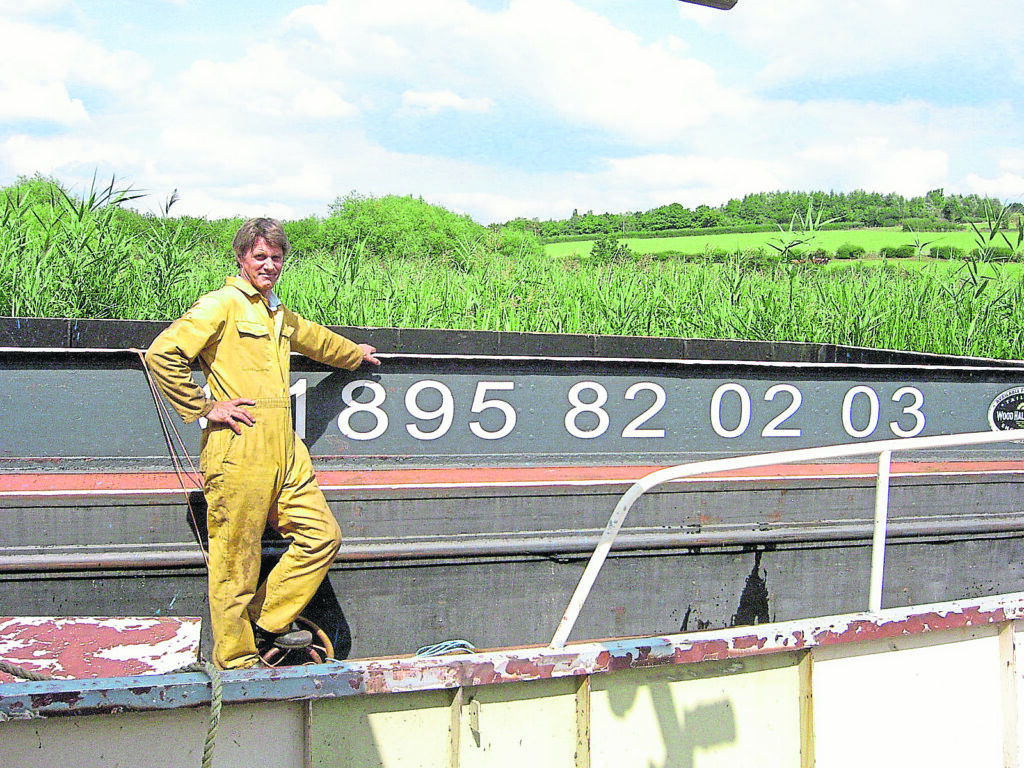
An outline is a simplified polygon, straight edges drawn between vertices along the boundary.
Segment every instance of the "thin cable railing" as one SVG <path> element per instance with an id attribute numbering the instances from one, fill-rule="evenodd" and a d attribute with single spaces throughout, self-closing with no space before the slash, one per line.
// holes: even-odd
<path id="1" fill-rule="evenodd" d="M 893 452 L 948 448 L 1024 440 L 1024 429 L 897 439 L 793 450 L 695 462 L 656 471 L 636 481 L 620 499 L 610 517 L 591 557 L 549 644 L 550 649 L 564 646 L 614 542 L 632 506 L 646 492 L 665 482 L 714 473 L 777 465 L 872 455 L 878 455 L 872 547 L 872 556 L 868 611 L 875 612 L 881 610 L 883 573 L 889 498 L 890 469 Z"/>

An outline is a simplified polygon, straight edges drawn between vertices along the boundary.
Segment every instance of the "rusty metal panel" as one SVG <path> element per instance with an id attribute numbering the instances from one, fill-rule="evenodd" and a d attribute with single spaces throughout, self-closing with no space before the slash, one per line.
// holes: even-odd
<path id="1" fill-rule="evenodd" d="M 342 656 L 363 657 L 409 653 L 424 645 L 446 639 L 465 638 L 478 647 L 504 647 L 548 640 L 584 567 L 579 555 L 518 555 L 410 560 L 353 560 L 335 565 L 321 601 L 311 607 L 310 618 L 337 633 L 335 647 Z M 575 639 L 715 629 L 733 624 L 778 621 L 856 611 L 866 606 L 869 549 L 863 541 L 843 544 L 699 547 L 681 551 L 664 550 L 613 555 L 580 619 Z M 204 615 L 207 577 L 198 561 L 195 567 L 170 570 L 142 568 L 4 576 L 0 593 L 0 614 L 41 615 Z M 1024 590 L 1024 538 L 974 534 L 953 540 L 891 541 L 887 558 L 886 605 L 910 605 Z M 495 610 L 495 595 L 500 596 L 500 611 Z"/>
<path id="2" fill-rule="evenodd" d="M 139 618 L 61 617 L 0 617 L 0 659 L 34 672 L 41 672 L 59 679 L 78 679 L 166 673 L 194 662 L 199 658 L 200 618 L 164 617 Z M 0 683 L 16 682 L 18 678 L 0 671 Z"/>

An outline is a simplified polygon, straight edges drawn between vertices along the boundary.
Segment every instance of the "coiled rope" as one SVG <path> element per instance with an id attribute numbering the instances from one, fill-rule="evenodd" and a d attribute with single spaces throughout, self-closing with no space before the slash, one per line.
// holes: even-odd
<path id="1" fill-rule="evenodd" d="M 417 657 L 425 657 L 464 654 L 471 654 L 476 652 L 475 646 L 468 641 L 460 639 L 453 639 L 419 648 L 414 655 Z"/>

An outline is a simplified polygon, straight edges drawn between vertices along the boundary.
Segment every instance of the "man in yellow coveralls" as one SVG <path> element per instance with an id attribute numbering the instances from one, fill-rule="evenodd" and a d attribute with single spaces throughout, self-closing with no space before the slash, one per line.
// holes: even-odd
<path id="1" fill-rule="evenodd" d="M 222 668 L 244 668 L 261 664 L 259 653 L 275 645 L 282 648 L 307 646 L 311 634 L 292 625 L 321 584 L 340 546 L 341 532 L 318 486 L 307 449 L 292 428 L 290 403 L 290 352 L 294 350 L 322 363 L 353 370 L 364 362 L 379 365 L 374 346 L 354 343 L 288 310 L 273 292 L 290 245 L 280 222 L 265 218 L 250 219 L 238 231 L 232 243 L 240 274 L 228 277 L 225 286 L 204 296 L 154 340 L 145 356 L 154 378 L 170 402 L 187 423 L 204 416 L 209 423 L 202 433 L 201 468 L 208 507 L 209 559 L 209 593 L 215 663 Z M 268 524 L 292 542 L 263 584 L 259 584 L 262 533 Z M 197 358 L 212 394 L 209 399 L 193 379 L 189 363 Z"/>

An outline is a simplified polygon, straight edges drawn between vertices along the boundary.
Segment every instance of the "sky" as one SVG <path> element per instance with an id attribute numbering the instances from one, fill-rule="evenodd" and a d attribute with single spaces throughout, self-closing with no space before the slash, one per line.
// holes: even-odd
<path id="1" fill-rule="evenodd" d="M 211 217 L 267 215 L 285 219 L 327 215 L 331 202 L 346 194 L 419 196 L 487 224 L 520 217 L 546 219 L 584 213 L 640 211 L 675 202 L 692 208 L 766 190 L 863 190 L 914 196 L 936 189 L 1024 202 L 1024 4 L 1018 0 L 743 0 L 726 12 L 669 0 L 332 0 L 311 3 L 196 0 L 0 0 L 0 186 L 39 172 L 83 193 L 94 176 L 147 193 L 134 207 L 157 213 L 175 189 L 179 195 L 171 213 Z"/>

